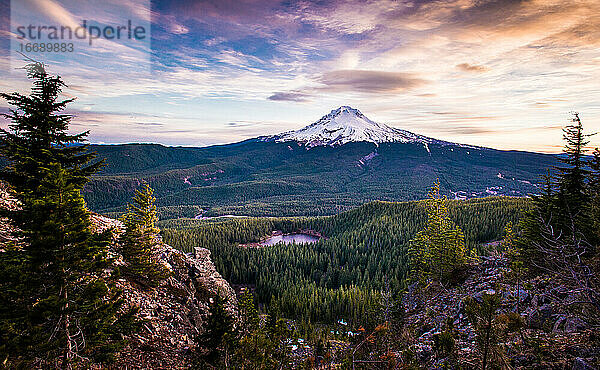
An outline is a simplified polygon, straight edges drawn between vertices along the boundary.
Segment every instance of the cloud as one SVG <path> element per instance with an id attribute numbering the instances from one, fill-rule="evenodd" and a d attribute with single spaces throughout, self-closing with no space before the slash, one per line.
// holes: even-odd
<path id="1" fill-rule="evenodd" d="M 297 92 L 278 92 L 268 97 L 268 100 L 277 101 L 285 101 L 302 102 L 307 100 L 308 94 Z"/>
<path id="2" fill-rule="evenodd" d="M 264 61 L 257 57 L 233 50 L 224 50 L 219 54 L 215 55 L 215 59 L 222 63 L 229 64 L 233 66 L 240 67 L 246 67 L 250 65 L 257 65 L 264 64 Z"/>
<path id="3" fill-rule="evenodd" d="M 174 23 L 170 25 L 170 32 L 177 35 L 180 35 L 189 33 L 189 28 L 181 24 L 175 23 Z"/>
<path id="4" fill-rule="evenodd" d="M 43 14 L 56 21 L 61 25 L 70 26 L 68 27 L 74 28 L 78 27 L 79 23 L 77 22 L 76 17 L 72 14 L 59 3 L 53 0 L 30 0 L 26 6 L 31 7 L 36 10 L 37 14 Z"/>
<path id="5" fill-rule="evenodd" d="M 490 69 L 482 65 L 475 65 L 467 63 L 462 63 L 455 66 L 459 69 L 466 72 L 474 72 L 478 73 L 485 72 L 489 70 Z"/>
<path id="6" fill-rule="evenodd" d="M 203 44 L 209 47 L 213 47 L 222 43 L 226 41 L 227 40 L 223 37 L 216 37 L 204 41 Z"/>
<path id="7" fill-rule="evenodd" d="M 467 125 L 450 125 L 446 126 L 438 127 L 436 131 L 441 132 L 446 134 L 465 135 L 473 135 L 488 134 L 497 132 L 498 131 L 492 128 L 479 125 L 475 126 Z"/>
<path id="8" fill-rule="evenodd" d="M 227 126 L 232 127 L 247 127 L 256 125 L 260 124 L 259 122 L 249 121 L 245 121 L 241 120 L 239 121 L 231 121 L 227 123 Z"/>
<path id="9" fill-rule="evenodd" d="M 164 126 L 164 124 L 163 123 L 155 122 L 132 122 L 133 124 L 141 126 L 148 126 L 157 127 Z"/>
<path id="10" fill-rule="evenodd" d="M 314 79 L 320 86 L 306 86 L 296 91 L 281 92 L 277 92 L 267 98 L 268 100 L 277 101 L 283 101 L 300 102 L 307 101 L 309 96 L 327 93 L 353 93 L 380 94 L 401 93 L 423 85 L 428 81 L 417 77 L 413 74 L 409 73 L 360 70 L 335 70 L 323 73 Z"/>
<path id="11" fill-rule="evenodd" d="M 230 142 L 238 138 L 268 134 L 280 129 L 282 121 L 289 122 L 290 128 L 306 124 L 336 106 L 349 104 L 364 107 L 364 113 L 378 122 L 397 122 L 399 127 L 447 140 L 459 142 L 464 134 L 476 144 L 508 148 L 539 148 L 560 143 L 560 130 L 544 132 L 542 138 L 529 135 L 518 141 L 518 129 L 555 121 L 574 108 L 587 114 L 585 122 L 590 131 L 600 131 L 600 107 L 597 102 L 600 73 L 600 6 L 599 0 L 579 0 L 567 3 L 561 0 L 347 0 L 282 2 L 278 0 L 206 0 L 194 2 L 152 2 L 154 75 L 132 75 L 124 64 L 136 69 L 144 54 L 119 51 L 119 58 L 110 58 L 110 65 L 120 72 L 107 78 L 105 66 L 88 62 L 89 58 L 51 65 L 53 70 L 61 73 L 84 111 L 86 103 L 95 102 L 96 116 L 79 114 L 82 121 L 102 125 L 92 133 L 105 141 L 121 132 L 132 141 L 141 136 L 172 143 L 199 143 Z M 21 74 L 0 79 L 0 91 L 28 91 L 29 86 Z M 160 129 L 190 129 L 203 122 L 194 135 L 154 132 Z M 69 14 L 54 6 L 50 13 L 65 20 Z M 247 124 L 248 119 L 264 122 L 272 119 L 277 114 L 277 124 Z M 155 109 L 165 116 L 158 118 L 139 115 Z M 147 0 L 126 0 L 135 9 Z M 150 102 L 145 105 L 131 104 L 136 96 Z M 189 112 L 203 112 L 217 106 L 209 116 Z M 144 123 L 163 122 L 165 127 L 155 127 Z M 123 117 L 108 114 L 113 109 L 123 113 Z M 214 125 L 214 131 L 207 132 L 204 125 Z M 51 5 L 69 1 L 50 0 Z M 35 4 L 43 0 L 26 0 Z"/>
<path id="12" fill-rule="evenodd" d="M 371 93 L 390 93 L 403 92 L 421 86 L 427 82 L 409 73 L 360 70 L 337 70 L 335 71 L 325 72 L 317 81 L 325 86 L 321 90 L 336 92 L 343 92 L 345 91 Z"/>

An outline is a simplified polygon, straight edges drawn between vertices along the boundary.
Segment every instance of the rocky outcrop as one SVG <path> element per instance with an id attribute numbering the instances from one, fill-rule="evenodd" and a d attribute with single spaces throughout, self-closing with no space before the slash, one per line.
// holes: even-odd
<path id="1" fill-rule="evenodd" d="M 409 287 L 407 295 L 404 297 L 405 325 L 412 339 L 411 350 L 424 368 L 437 368 L 445 361 L 434 353 L 434 337 L 447 328 L 447 322 L 452 323 L 452 329 L 455 334 L 455 356 L 463 366 L 476 368 L 482 355 L 477 352 L 476 335 L 466 315 L 464 304 L 467 297 L 472 297 L 476 300 L 480 300 L 484 293 L 501 295 L 501 307 L 497 310 L 498 315 L 517 311 L 517 299 L 520 314 L 523 324 L 522 330 L 507 335 L 503 343 L 506 359 L 512 368 L 521 369 L 537 368 L 544 369 L 565 368 L 591 369 L 598 364 L 597 360 L 600 356 L 600 344 L 597 333 L 597 327 L 589 323 L 582 310 L 565 303 L 577 302 L 578 298 L 575 293 L 565 294 L 556 294 L 565 290 L 556 279 L 546 276 L 520 282 L 518 291 L 514 278 L 509 273 L 508 260 L 501 256 L 495 257 L 483 257 L 479 263 L 472 264 L 464 273 L 463 280 L 450 287 L 443 287 L 433 284 L 421 291 Z"/>
<path id="2" fill-rule="evenodd" d="M 93 229 L 96 233 L 111 231 L 113 235 L 113 242 L 108 250 L 114 266 L 105 272 L 113 276 L 117 289 L 121 289 L 128 306 L 139 307 L 139 317 L 143 320 L 142 329 L 126 339 L 127 345 L 118 357 L 117 367 L 131 369 L 165 368 L 172 369 L 193 367 L 198 352 L 194 338 L 203 333 L 210 302 L 217 295 L 222 296 L 227 303 L 227 308 L 233 316 L 237 316 L 237 303 L 234 291 L 216 270 L 210 256 L 210 251 L 203 248 L 196 248 L 195 253 L 187 254 L 159 241 L 158 254 L 162 262 L 171 272 L 170 276 L 155 288 L 147 288 L 124 276 L 118 277 L 115 273 L 124 262 L 117 248 L 119 235 L 123 232 L 124 226 L 120 221 L 92 213 L 90 217 Z M 15 230 L 9 219 L 0 219 L 0 253 L 8 245 L 16 245 L 20 241 L 11 236 Z M 18 208 L 18 203 L 0 183 L 0 207 L 13 210 Z"/>
<path id="3" fill-rule="evenodd" d="M 236 303 L 234 291 L 229 285 L 216 271 L 210 257 L 210 251 L 198 247 L 195 255 L 187 255 L 164 244 L 161 248 L 161 257 L 171 269 L 172 275 L 156 289 L 145 289 L 126 279 L 118 279 L 117 286 L 123 290 L 128 304 L 140 307 L 139 316 L 144 319 L 143 330 L 133 335 L 127 346 L 120 356 L 119 363 L 130 368 L 187 368 L 192 365 L 196 345 L 194 339 L 203 332 L 204 323 L 207 317 L 209 303 L 214 295 L 221 295 L 227 300 L 230 312 L 236 315 Z"/>
<path id="4" fill-rule="evenodd" d="M 156 288 L 148 289 L 127 278 L 118 279 L 116 283 L 118 288 L 122 289 L 128 305 L 139 307 L 139 317 L 144 320 L 141 331 L 131 336 L 126 347 L 119 355 L 119 365 L 132 369 L 139 368 L 190 368 L 198 354 L 194 338 L 203 332 L 210 301 L 218 294 L 226 300 L 230 312 L 235 318 L 237 303 L 234 291 L 216 270 L 210 256 L 210 251 L 203 248 L 196 248 L 195 253 L 187 254 L 175 249 L 165 243 L 160 243 L 158 253 L 161 260 L 172 274 Z M 118 233 L 124 228 L 120 221 L 94 214 L 91 219 L 95 229 L 100 232 L 111 228 Z M 111 248 L 117 266 L 124 263 L 116 250 Z"/>

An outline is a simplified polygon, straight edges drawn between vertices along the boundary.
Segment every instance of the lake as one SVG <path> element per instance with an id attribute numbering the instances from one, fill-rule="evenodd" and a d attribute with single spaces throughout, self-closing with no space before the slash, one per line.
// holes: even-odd
<path id="1" fill-rule="evenodd" d="M 261 246 L 270 246 L 279 243 L 291 244 L 294 243 L 298 244 L 313 243 L 317 242 L 320 238 L 316 236 L 311 235 L 302 233 L 292 233 L 294 234 L 282 235 L 276 235 L 271 237 L 260 243 Z"/>

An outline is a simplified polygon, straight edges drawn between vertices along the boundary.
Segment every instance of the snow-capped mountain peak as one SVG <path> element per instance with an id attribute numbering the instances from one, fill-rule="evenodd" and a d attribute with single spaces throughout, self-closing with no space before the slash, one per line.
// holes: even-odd
<path id="1" fill-rule="evenodd" d="M 341 106 L 323 117 L 319 120 L 299 130 L 285 132 L 265 139 L 280 142 L 295 141 L 304 145 L 308 148 L 318 146 L 337 146 L 352 142 L 371 142 L 376 145 L 387 142 L 416 143 L 422 144 L 427 148 L 427 144 L 440 141 L 372 121 L 358 110 L 348 106 Z"/>

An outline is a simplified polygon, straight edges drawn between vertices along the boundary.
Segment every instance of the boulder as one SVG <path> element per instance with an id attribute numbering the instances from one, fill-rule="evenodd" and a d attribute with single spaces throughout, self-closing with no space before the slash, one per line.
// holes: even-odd
<path id="1" fill-rule="evenodd" d="M 491 289 L 488 289 L 482 290 L 474 294 L 473 297 L 477 302 L 481 302 L 484 294 L 492 295 L 496 294 L 496 292 L 495 290 L 490 288 Z"/>
<path id="2" fill-rule="evenodd" d="M 567 333 L 580 332 L 588 328 L 588 324 L 584 321 L 577 317 L 571 316 L 561 315 L 555 322 L 553 326 L 552 332 L 555 333 L 563 332 Z"/>
<path id="3" fill-rule="evenodd" d="M 577 332 L 583 331 L 584 330 L 588 328 L 588 324 L 584 321 L 576 317 L 568 317 L 565 321 L 564 327 L 564 331 L 568 333 Z"/>
<path id="4" fill-rule="evenodd" d="M 554 312 L 553 307 L 549 304 L 545 304 L 533 310 L 529 315 L 527 319 L 527 326 L 532 329 L 542 329 L 545 324 L 550 320 Z"/>
<path id="5" fill-rule="evenodd" d="M 579 357 L 574 360 L 573 365 L 571 369 L 574 370 L 596 370 L 596 368 L 587 363 L 585 360 Z"/>

